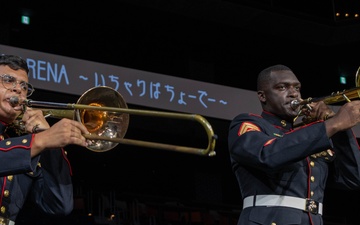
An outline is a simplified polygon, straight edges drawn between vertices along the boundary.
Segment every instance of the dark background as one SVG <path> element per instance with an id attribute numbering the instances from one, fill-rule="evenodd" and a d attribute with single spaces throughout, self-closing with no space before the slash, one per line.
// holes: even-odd
<path id="1" fill-rule="evenodd" d="M 72 1 L 44 1 L 15 0 L 0 3 L 0 44 L 131 68 L 255 91 L 256 77 L 261 69 L 274 64 L 285 64 L 294 70 L 302 84 L 302 97 L 319 97 L 356 86 L 355 76 L 360 63 L 360 20 L 353 15 L 360 12 L 359 1 L 297 0 L 167 0 Z M 66 147 L 73 167 L 76 197 L 84 202 L 84 206 L 79 205 L 80 214 L 92 211 L 97 214 L 102 194 L 106 199 L 126 201 L 128 213 L 135 202 L 156 203 L 174 202 L 185 206 L 220 210 L 236 217 L 241 207 L 241 198 L 235 178 L 231 170 L 227 147 L 227 132 L 229 121 L 207 118 L 218 136 L 215 157 L 205 157 L 162 150 L 120 145 L 108 152 L 98 153 L 73 146 Z M 162 142 L 166 141 L 181 145 L 199 145 L 199 131 L 194 130 L 191 124 L 165 119 L 131 117 L 126 137 L 152 140 Z M 329 224 L 359 224 L 356 213 L 360 207 L 349 203 L 359 198 L 359 191 L 339 191 L 330 186 L 327 192 L 324 219 Z M 76 102 L 79 96 L 63 95 L 38 88 L 31 99 L 59 102 Z M 30 16 L 30 25 L 20 24 L 20 17 L 23 13 Z M 339 84 L 340 75 L 347 76 L 348 84 Z M 129 105 L 130 108 L 146 109 L 140 106 Z M 130 221 L 135 217 L 131 215 L 122 221 Z M 70 221 L 79 221 L 72 217 Z M 334 16 L 339 11 L 340 16 Z M 343 15 L 349 13 L 348 18 Z"/>

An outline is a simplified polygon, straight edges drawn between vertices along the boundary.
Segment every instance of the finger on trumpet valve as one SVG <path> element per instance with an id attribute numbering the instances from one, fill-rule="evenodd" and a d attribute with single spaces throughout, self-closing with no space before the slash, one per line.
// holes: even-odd
<path id="1" fill-rule="evenodd" d="M 312 111 L 312 107 L 308 104 L 307 103 L 304 107 L 309 111 Z"/>

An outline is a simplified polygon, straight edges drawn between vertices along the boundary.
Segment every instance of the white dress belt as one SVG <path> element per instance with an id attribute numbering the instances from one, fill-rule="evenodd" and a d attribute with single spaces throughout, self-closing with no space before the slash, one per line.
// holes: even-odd
<path id="1" fill-rule="evenodd" d="M 243 209 L 244 209 L 248 207 L 261 206 L 265 206 L 269 207 L 274 206 L 288 207 L 298 209 L 315 214 L 319 214 L 322 215 L 323 208 L 323 204 L 311 199 L 294 197 L 290 196 L 278 195 L 258 195 L 254 196 L 250 196 L 246 197 L 243 201 Z"/>
<path id="2" fill-rule="evenodd" d="M 15 225 L 15 222 L 11 220 L 0 216 L 0 224 L 3 225 Z"/>

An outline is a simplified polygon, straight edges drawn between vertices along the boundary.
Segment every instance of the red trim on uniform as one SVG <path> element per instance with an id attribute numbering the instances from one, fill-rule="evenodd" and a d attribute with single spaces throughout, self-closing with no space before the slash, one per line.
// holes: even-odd
<path id="1" fill-rule="evenodd" d="M 34 134 L 32 134 L 29 146 L 23 145 L 16 145 L 12 146 L 9 148 L 0 148 L 0 151 L 2 151 L 6 152 L 11 150 L 15 148 L 22 148 L 26 150 L 30 150 L 31 149 L 34 138 Z M 8 134 L 7 137 L 9 137 Z M 5 139 L 4 141 L 6 141 Z"/>
<path id="2" fill-rule="evenodd" d="M 275 138 L 268 140 L 264 145 L 264 147 L 273 143 L 276 139 L 277 138 Z"/>
<path id="3" fill-rule="evenodd" d="M 308 183 L 307 194 L 307 198 L 310 198 L 311 197 L 310 193 L 311 189 L 310 190 L 311 183 L 311 178 L 310 180 L 311 176 L 312 172 L 311 174 L 311 168 L 310 164 L 309 157 L 306 158 L 308 170 Z"/>
<path id="4" fill-rule="evenodd" d="M 67 163 L 69 168 L 70 173 L 71 177 L 73 175 L 72 172 L 72 168 L 69 160 L 68 159 L 66 153 L 65 155 L 65 150 L 62 148 L 61 147 L 62 155 L 64 159 Z M 33 142 L 35 134 L 32 134 L 31 142 L 30 145 L 30 149 L 31 149 Z"/>
<path id="5" fill-rule="evenodd" d="M 35 134 L 34 132 L 31 136 L 30 149 L 32 147 L 35 136 Z"/>
<path id="6" fill-rule="evenodd" d="M 351 132 L 354 138 L 357 139 L 357 138 L 353 130 L 351 130 Z M 356 140 L 356 144 L 359 150 L 360 150 L 359 144 Z"/>
<path id="7" fill-rule="evenodd" d="M 311 198 L 311 188 L 310 190 L 311 182 L 311 169 L 309 157 L 306 158 L 308 170 L 308 181 L 307 194 L 307 198 Z M 307 213 L 309 217 L 310 223 L 313 225 L 313 222 L 312 217 L 310 212 L 307 212 Z"/>
<path id="8" fill-rule="evenodd" d="M 304 125 L 297 127 L 296 130 L 304 128 L 312 125 L 315 124 L 324 122 L 324 120 L 317 120 L 319 121 L 314 121 Z"/>
<path id="9" fill-rule="evenodd" d="M 284 130 L 287 130 L 283 127 L 276 125 L 274 125 L 274 127 L 280 130 L 286 131 Z"/>
<path id="10" fill-rule="evenodd" d="M 314 124 L 325 122 L 322 120 L 317 120 L 319 121 L 315 121 L 301 126 L 297 127 L 296 128 L 291 130 L 288 132 L 286 133 L 291 133 L 301 129 L 305 128 Z"/>
<path id="11" fill-rule="evenodd" d="M 263 110 L 263 113 L 274 116 L 276 115 L 267 111 Z"/>
<path id="12" fill-rule="evenodd" d="M 1 192 L 0 201 L 0 205 L 2 205 L 2 202 L 5 188 L 6 184 L 6 176 L 4 176 L 3 179 L 3 183 Z"/>
<path id="13" fill-rule="evenodd" d="M 70 173 L 71 177 L 73 175 L 72 170 L 72 168 L 69 160 L 68 159 L 64 149 L 62 147 L 61 151 L 62 149 L 62 155 L 64 159 L 67 163 L 69 168 Z"/>
<path id="14" fill-rule="evenodd" d="M 250 116 L 254 116 L 257 117 L 262 118 L 262 116 L 258 114 L 251 113 L 247 114 Z"/>
<path id="15" fill-rule="evenodd" d="M 22 148 L 26 150 L 30 150 L 32 148 L 27 146 L 21 145 L 14 145 L 16 146 L 12 146 L 9 148 L 0 148 L 0 151 L 6 152 L 11 150 L 15 148 Z"/>

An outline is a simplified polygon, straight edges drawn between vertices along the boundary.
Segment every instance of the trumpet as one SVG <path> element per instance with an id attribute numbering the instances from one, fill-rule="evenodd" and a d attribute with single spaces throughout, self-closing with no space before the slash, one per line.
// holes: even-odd
<path id="1" fill-rule="evenodd" d="M 333 104 L 338 103 L 343 101 L 350 102 L 352 98 L 353 99 L 358 98 L 360 97 L 360 87 L 357 87 L 352 89 L 346 90 L 340 92 L 332 93 L 331 95 L 323 97 L 316 98 L 312 98 L 310 97 L 306 99 L 302 100 L 292 100 L 290 104 L 293 109 L 299 108 L 297 107 L 301 106 L 307 106 L 305 105 L 312 103 L 310 102 L 315 102 L 324 101 L 325 104 Z"/>
<path id="2" fill-rule="evenodd" d="M 217 137 L 214 132 L 210 124 L 203 116 L 196 114 L 166 112 L 147 110 L 141 110 L 129 109 L 122 95 L 110 87 L 104 86 L 100 86 L 89 89 L 81 96 L 76 103 L 62 103 L 38 101 L 27 99 L 21 102 L 17 97 L 12 97 L 9 104 L 16 105 L 22 105 L 41 109 L 45 117 L 64 118 L 68 118 L 76 120 L 82 123 L 86 127 L 90 134 L 83 135 L 88 141 L 88 149 L 95 152 L 104 152 L 114 148 L 120 143 L 125 144 L 174 151 L 205 156 L 216 156 L 215 147 Z M 129 114 L 188 120 L 200 123 L 205 130 L 208 139 L 206 148 L 198 148 L 187 146 L 181 146 L 163 143 L 130 139 L 124 138 L 129 125 Z M 17 120 L 14 124 L 16 129 L 20 130 L 19 123 Z"/>
<path id="3" fill-rule="evenodd" d="M 295 121 L 298 116 L 300 116 L 303 108 L 306 107 L 307 109 L 311 109 L 312 108 L 308 105 L 312 102 L 316 102 L 323 101 L 324 103 L 329 105 L 334 104 L 345 101 L 349 102 L 353 99 L 360 98 L 360 67 L 359 67 L 356 73 L 355 78 L 356 87 L 348 90 L 346 90 L 334 92 L 328 96 L 313 98 L 310 97 L 306 99 L 296 100 L 291 101 L 290 105 L 292 109 L 296 109 L 301 106 L 300 110 L 297 117 L 296 116 Z"/>

